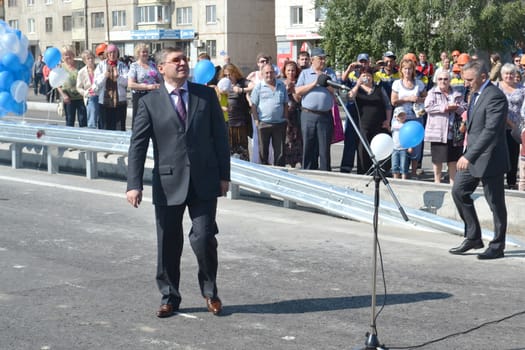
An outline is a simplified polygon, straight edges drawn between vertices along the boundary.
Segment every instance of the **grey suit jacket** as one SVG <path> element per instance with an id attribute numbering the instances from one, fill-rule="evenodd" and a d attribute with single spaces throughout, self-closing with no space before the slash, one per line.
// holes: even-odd
<path id="1" fill-rule="evenodd" d="M 186 123 L 181 122 L 164 85 L 159 89 L 148 94 L 140 99 L 131 137 L 128 158 L 127 190 L 142 189 L 144 166 L 149 141 L 151 138 L 154 149 L 153 190 L 153 205 L 180 205 L 186 200 L 191 178 L 191 183 L 198 198 L 208 200 L 221 195 L 220 180 L 230 181 L 230 157 L 227 133 L 222 111 L 214 89 L 205 86 L 188 82 L 188 110 Z"/>
<path id="2" fill-rule="evenodd" d="M 464 156 L 470 161 L 469 170 L 472 176 L 480 178 L 498 175 L 508 172 L 510 169 L 510 162 L 508 152 L 506 137 L 506 121 L 508 110 L 508 104 L 507 99 L 503 92 L 491 83 L 489 83 L 478 97 L 468 117 L 467 124 L 467 147 Z"/>

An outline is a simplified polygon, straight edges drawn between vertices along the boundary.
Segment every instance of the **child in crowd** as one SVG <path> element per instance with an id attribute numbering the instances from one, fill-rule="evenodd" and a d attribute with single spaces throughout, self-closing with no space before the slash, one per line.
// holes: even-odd
<path id="1" fill-rule="evenodd" d="M 399 132 L 401 128 L 406 120 L 406 112 L 403 106 L 395 107 L 394 111 L 391 126 L 391 130 L 392 136 L 394 143 L 394 149 L 391 158 L 392 170 L 393 178 L 398 179 L 407 179 L 408 173 L 409 162 L 408 155 L 410 153 L 411 149 L 404 148 L 400 143 L 399 138 Z"/>

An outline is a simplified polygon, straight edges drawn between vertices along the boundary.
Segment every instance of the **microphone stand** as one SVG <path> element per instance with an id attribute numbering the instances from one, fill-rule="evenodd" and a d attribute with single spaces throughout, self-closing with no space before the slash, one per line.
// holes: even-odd
<path id="1" fill-rule="evenodd" d="M 371 308 L 371 331 L 366 334 L 365 348 L 357 348 L 360 350 L 386 350 L 387 348 L 380 344 L 377 334 L 376 319 L 376 291 L 377 269 L 378 232 L 378 225 L 380 198 L 380 183 L 382 181 L 388 190 L 403 219 L 408 222 L 408 217 L 393 191 L 385 175 L 368 142 L 363 136 L 351 116 L 340 95 L 336 93 L 337 98 L 353 128 L 358 136 L 360 141 L 373 162 L 373 178 L 375 183 L 374 196 L 374 204 L 373 227 L 374 234 L 373 243 L 373 256 L 372 285 Z"/>

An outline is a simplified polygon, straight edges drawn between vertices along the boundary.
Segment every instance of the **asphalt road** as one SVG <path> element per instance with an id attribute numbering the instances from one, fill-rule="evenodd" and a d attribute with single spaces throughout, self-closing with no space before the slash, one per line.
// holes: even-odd
<path id="1" fill-rule="evenodd" d="M 74 175 L 52 175 L 32 169 L 15 170 L 0 164 L 0 350 L 123 349 L 182 349 L 186 350 L 231 349 L 351 349 L 363 347 L 371 316 L 372 226 L 306 211 L 283 209 L 276 202 L 245 196 L 240 200 L 220 199 L 218 216 L 219 234 L 219 293 L 225 305 L 223 317 L 215 317 L 208 313 L 198 291 L 195 258 L 187 244 L 183 255 L 181 289 L 183 297 L 180 314 L 165 320 L 154 317 L 160 299 L 155 283 L 156 242 L 149 188 L 146 189 L 146 200 L 139 209 L 131 208 L 124 199 L 124 183 L 105 179 L 90 180 Z M 379 340 L 391 349 L 409 348 L 456 333 L 473 330 L 423 347 L 427 349 L 525 349 L 525 308 L 523 300 L 525 249 L 508 247 L 505 258 L 494 261 L 478 261 L 474 255 L 452 256 L 446 251 L 462 239 L 446 233 L 407 232 L 394 227 L 378 227 L 388 293 L 385 307 L 377 319 Z M 383 301 L 383 283 L 378 280 L 378 303 Z"/>

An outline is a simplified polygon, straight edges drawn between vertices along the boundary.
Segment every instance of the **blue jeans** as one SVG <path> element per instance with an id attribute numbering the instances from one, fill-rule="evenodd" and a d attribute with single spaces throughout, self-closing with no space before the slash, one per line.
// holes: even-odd
<path id="1" fill-rule="evenodd" d="M 100 109 L 98 101 L 99 99 L 97 95 L 93 96 L 92 96 L 87 99 L 86 109 L 87 115 L 87 124 L 88 128 L 97 128 L 99 125 L 100 113 Z"/>
<path id="2" fill-rule="evenodd" d="M 66 126 L 75 126 L 75 115 L 78 119 L 79 127 L 87 127 L 87 122 L 86 109 L 82 98 L 78 100 L 70 100 L 70 103 L 64 104 L 64 106 L 66 117 Z"/>
<path id="3" fill-rule="evenodd" d="M 409 163 L 408 158 L 408 154 L 406 149 L 394 149 L 392 155 L 391 154 L 392 172 L 394 174 L 408 174 Z"/>

